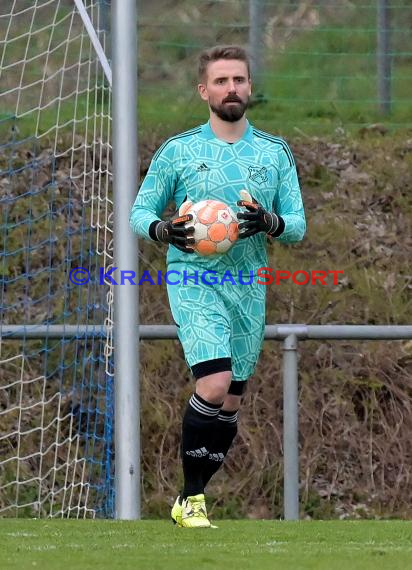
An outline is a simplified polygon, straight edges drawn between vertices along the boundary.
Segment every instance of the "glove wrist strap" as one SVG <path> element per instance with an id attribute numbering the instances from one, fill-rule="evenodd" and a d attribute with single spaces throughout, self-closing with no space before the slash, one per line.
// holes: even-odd
<path id="1" fill-rule="evenodd" d="M 160 225 L 161 221 L 162 220 L 155 220 L 150 224 L 148 232 L 149 233 L 149 237 L 154 241 L 159 241 L 158 234 L 157 236 L 156 228 Z"/>
<path id="2" fill-rule="evenodd" d="M 160 221 L 155 227 L 155 235 L 158 241 L 162 242 L 164 241 L 163 237 L 163 233 L 162 231 L 164 226 L 164 222 Z"/>
<path id="3" fill-rule="evenodd" d="M 273 235 L 271 234 L 275 233 L 278 228 L 279 224 L 279 220 L 277 215 L 272 213 L 269 214 L 270 218 L 270 224 L 271 224 L 267 232 L 265 232 L 269 235 Z"/>

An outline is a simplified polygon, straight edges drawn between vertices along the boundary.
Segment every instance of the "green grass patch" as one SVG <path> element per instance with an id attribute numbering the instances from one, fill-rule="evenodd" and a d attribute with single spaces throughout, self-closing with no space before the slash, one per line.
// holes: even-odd
<path id="1" fill-rule="evenodd" d="M 37 568 L 44 570 L 75 569 L 87 570 L 118 569 L 160 570 L 177 567 L 181 570 L 226 568 L 224 570 L 255 569 L 263 570 L 277 568 L 284 570 L 306 569 L 311 570 L 347 569 L 356 570 L 403 570 L 409 567 L 412 554 L 412 522 L 392 521 L 341 521 L 325 522 L 304 521 L 294 522 L 259 520 L 253 521 L 219 521 L 219 529 L 188 530 L 175 528 L 167 521 L 48 521 L 15 519 L 0 521 L 0 557 L 2 570 L 21 570 Z"/>
<path id="2" fill-rule="evenodd" d="M 392 103 L 390 113 L 383 115 L 379 109 L 376 57 L 376 11 L 373 5 L 348 7 L 340 14 L 318 9 L 319 25 L 301 27 L 283 22 L 285 10 L 277 27 L 265 29 L 266 43 L 270 37 L 274 46 L 265 48 L 261 73 L 254 78 L 255 96 L 247 117 L 258 127 L 287 137 L 302 132 L 310 136 L 330 134 L 337 129 L 352 133 L 369 124 L 382 123 L 391 130 L 403 130 L 412 127 L 410 88 L 412 73 L 411 30 L 405 25 L 411 10 L 399 4 L 393 14 L 391 48 L 393 55 L 391 69 L 391 93 Z M 232 12 L 229 6 L 219 8 L 228 11 L 218 14 L 209 8 L 196 16 L 201 27 L 181 22 L 163 9 L 160 15 L 168 25 L 159 27 L 143 22 L 156 9 L 148 6 L 143 13 L 139 33 L 139 134 L 141 139 L 150 138 L 155 132 L 168 136 L 192 127 L 208 119 L 207 108 L 196 92 L 196 57 L 201 48 L 223 42 L 218 34 L 219 23 L 237 22 L 238 10 Z M 75 65 L 72 70 L 66 71 L 63 83 L 59 73 L 47 87 L 47 94 L 41 94 L 41 81 L 21 95 L 19 114 L 33 108 L 33 112 L 23 116 L 16 124 L 21 133 L 32 134 L 37 130 L 39 135 L 58 125 L 59 132 L 66 127 L 71 129 L 75 120 L 77 134 L 84 134 L 83 117 L 106 112 L 108 100 L 107 86 L 100 88 L 96 99 L 82 87 L 81 92 L 75 95 L 78 69 Z M 66 54 L 65 36 L 67 9 L 57 14 L 60 24 L 54 27 L 49 49 L 51 55 L 47 61 L 42 54 L 49 41 L 47 34 L 38 34 L 32 39 L 26 59 L 35 58 L 24 69 L 23 84 L 31 84 L 43 77 L 46 64 L 54 71 L 60 69 L 66 59 L 66 68 L 77 62 L 81 48 L 81 35 L 71 42 Z M 24 37 L 10 43 L 6 52 L 4 65 L 15 63 L 9 72 L 19 83 L 21 70 L 18 61 L 25 55 L 26 41 Z M 224 42 L 247 43 L 247 29 L 233 27 Z M 0 103 L 0 115 L 13 115 L 16 111 L 10 100 Z M 189 9 L 190 3 L 178 2 L 182 10 Z M 51 103 L 53 98 L 58 98 L 61 90 L 64 97 Z M 83 66 L 80 76 L 84 76 L 87 69 Z"/>
<path id="3" fill-rule="evenodd" d="M 376 11 L 358 9 L 352 13 L 348 12 L 340 18 L 320 13 L 322 24 L 309 29 L 292 29 L 289 36 L 282 39 L 283 29 L 273 31 L 274 48 L 264 50 L 264 61 L 260 76 L 253 77 L 255 95 L 253 107 L 248 111 L 248 117 L 259 128 L 287 136 L 303 131 L 307 135 L 329 134 L 337 129 L 352 133 L 369 124 L 378 122 L 393 130 L 412 127 L 412 118 L 409 101 L 410 82 L 412 73 L 410 51 L 411 33 L 399 22 L 394 22 L 391 91 L 391 111 L 383 115 L 379 107 L 378 84 L 376 58 Z M 166 53 L 169 66 L 162 75 L 162 61 L 151 61 L 149 55 L 142 65 L 143 72 L 139 85 L 140 126 L 142 135 L 158 130 L 168 134 L 190 128 L 208 118 L 207 107 L 198 100 L 196 92 L 195 66 L 188 53 L 175 54 L 176 47 L 171 41 Z M 182 29 L 178 45 L 180 49 L 193 43 L 188 29 Z M 182 62 L 187 60 L 188 73 L 182 73 Z M 143 31 L 142 45 L 145 50 L 144 38 L 148 31 Z M 157 41 L 168 42 L 170 38 L 163 37 Z"/>

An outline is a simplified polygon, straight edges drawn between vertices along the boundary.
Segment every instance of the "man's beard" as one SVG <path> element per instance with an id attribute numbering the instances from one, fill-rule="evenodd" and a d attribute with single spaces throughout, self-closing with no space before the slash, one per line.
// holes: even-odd
<path id="1" fill-rule="evenodd" d="M 211 109 L 221 120 L 229 122 L 236 122 L 242 118 L 248 106 L 248 100 L 245 102 L 238 98 L 228 98 L 223 101 L 221 105 L 216 106 L 209 103 Z M 234 101 L 238 104 L 234 105 L 227 105 L 226 103 L 231 102 L 229 101 Z"/>

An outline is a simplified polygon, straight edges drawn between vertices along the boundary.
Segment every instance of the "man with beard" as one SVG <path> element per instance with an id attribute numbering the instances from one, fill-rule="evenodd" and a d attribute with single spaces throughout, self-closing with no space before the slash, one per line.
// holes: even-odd
<path id="1" fill-rule="evenodd" d="M 237 432 L 238 411 L 247 382 L 254 371 L 263 341 L 265 321 L 265 286 L 257 275 L 258 268 L 267 266 L 266 243 L 270 240 L 290 243 L 302 240 L 306 228 L 302 200 L 293 156 L 286 142 L 279 138 L 256 129 L 246 120 L 245 113 L 251 93 L 250 64 L 245 50 L 238 46 L 219 46 L 200 54 L 198 92 L 209 108 L 210 118 L 207 123 L 168 139 L 155 154 L 131 211 L 130 222 L 133 231 L 145 238 L 169 244 L 167 259 L 168 270 L 175 270 L 182 277 L 177 284 L 168 284 L 168 295 L 172 313 L 187 362 L 196 380 L 196 386 L 183 415 L 181 449 L 184 480 L 184 486 L 172 509 L 172 519 L 178 526 L 186 528 L 212 527 L 207 515 L 204 492 L 206 485 L 222 464 Z M 226 203 L 236 212 L 239 220 L 239 239 L 227 253 L 213 257 L 201 257 L 193 251 L 193 229 L 185 226 L 191 215 L 178 216 L 164 222 L 160 218 L 169 201 L 175 201 L 178 208 L 188 201 L 195 203 L 206 199 L 215 199 Z M 229 270 L 231 275 L 247 275 L 249 280 L 242 285 L 227 281 L 214 286 L 198 277 L 206 270 L 222 276 Z"/>

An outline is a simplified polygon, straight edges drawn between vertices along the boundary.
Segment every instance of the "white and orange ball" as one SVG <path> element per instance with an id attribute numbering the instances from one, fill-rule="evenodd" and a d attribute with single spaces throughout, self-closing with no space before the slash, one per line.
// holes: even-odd
<path id="1" fill-rule="evenodd" d="M 222 202 L 215 200 L 204 200 L 194 204 L 189 201 L 182 204 L 179 210 L 179 215 L 191 214 L 193 219 L 186 223 L 187 227 L 194 226 L 194 232 L 193 236 L 195 240 L 194 250 L 200 255 L 205 256 L 225 253 L 231 248 L 238 238 L 238 223 L 236 215 L 230 207 Z"/>

